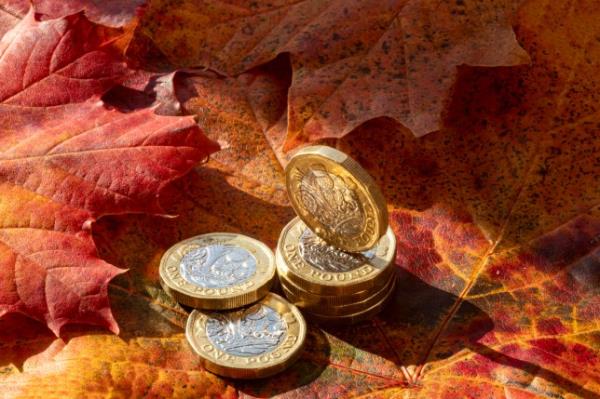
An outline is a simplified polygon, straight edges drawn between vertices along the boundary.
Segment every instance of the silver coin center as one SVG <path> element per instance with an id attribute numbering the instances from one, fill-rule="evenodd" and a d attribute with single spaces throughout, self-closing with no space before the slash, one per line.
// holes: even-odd
<path id="1" fill-rule="evenodd" d="M 317 163 L 312 165 L 300 181 L 299 190 L 300 199 L 309 213 L 315 217 L 324 225 L 337 234 L 352 237 L 360 235 L 364 231 L 365 215 L 357 194 L 354 189 L 347 184 L 343 178 L 329 172 L 324 164 Z"/>
<path id="2" fill-rule="evenodd" d="M 346 252 L 329 245 L 323 240 L 314 234 L 310 229 L 306 228 L 300 237 L 298 247 L 300 255 L 305 262 L 318 269 L 325 272 L 347 272 L 355 269 L 363 265 L 370 259 L 374 258 L 375 254 L 374 248 L 358 254 Z"/>
<path id="3" fill-rule="evenodd" d="M 249 251 L 244 248 L 237 246 L 216 244 L 196 248 L 190 251 L 183 256 L 180 262 L 180 272 L 182 276 L 187 282 L 207 288 L 223 288 L 240 284 L 248 280 L 255 274 L 257 265 L 256 259 Z"/>
<path id="4" fill-rule="evenodd" d="M 206 335 L 215 347 L 229 354 L 244 357 L 258 356 L 272 351 L 278 347 L 283 340 L 288 330 L 286 323 L 274 309 L 262 304 L 257 304 L 247 309 L 223 313 L 213 313 L 207 321 L 206 326 Z"/>

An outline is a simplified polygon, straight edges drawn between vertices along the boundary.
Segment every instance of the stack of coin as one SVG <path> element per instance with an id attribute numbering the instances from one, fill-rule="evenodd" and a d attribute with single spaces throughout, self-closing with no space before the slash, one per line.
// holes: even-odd
<path id="1" fill-rule="evenodd" d="M 304 311 L 306 316 L 318 322 L 339 324 L 357 322 L 370 318 L 381 310 L 395 288 L 394 262 L 396 247 L 395 237 L 387 223 L 387 212 L 383 196 L 370 176 L 358 163 L 340 151 L 324 146 L 312 146 L 303 149 L 293 156 L 286 168 L 286 183 L 290 200 L 298 216 L 287 225 L 281 233 L 276 251 L 276 264 L 282 290 L 286 297 Z"/>
<path id="2" fill-rule="evenodd" d="M 306 323 L 296 305 L 315 321 L 327 323 L 352 323 L 371 317 L 381 310 L 395 288 L 394 260 L 396 247 L 395 237 L 387 224 L 387 213 L 383 197 L 370 176 L 354 161 L 346 155 L 330 147 L 314 146 L 298 151 L 286 168 L 286 183 L 291 202 L 298 215 L 282 231 L 275 254 L 261 242 L 240 234 L 216 233 L 201 235 L 179 242 L 164 253 L 159 270 L 161 283 L 165 291 L 182 304 L 193 308 L 186 325 L 186 338 L 206 369 L 220 375 L 236 378 L 259 378 L 269 376 L 285 369 L 299 357 L 306 337 Z M 270 292 L 277 271 L 284 295 L 292 302 Z"/>
<path id="3" fill-rule="evenodd" d="M 304 319 L 296 307 L 277 295 L 269 292 L 275 277 L 275 261 L 273 252 L 263 243 L 240 234 L 224 233 L 211 233 L 190 238 L 176 244 L 165 252 L 161 260 L 159 271 L 161 283 L 165 291 L 182 304 L 195 308 L 189 316 L 186 327 L 186 337 L 206 369 L 220 375 L 236 378 L 259 378 L 269 376 L 286 368 L 298 358 L 305 340 L 306 326 Z"/>

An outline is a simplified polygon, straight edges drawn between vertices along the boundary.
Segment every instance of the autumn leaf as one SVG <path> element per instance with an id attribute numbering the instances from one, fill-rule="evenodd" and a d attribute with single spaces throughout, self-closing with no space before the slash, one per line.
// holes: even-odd
<path id="1" fill-rule="evenodd" d="M 342 137 L 367 120 L 382 116 L 395 118 L 419 136 L 438 130 L 440 126 L 440 118 L 455 79 L 457 65 L 490 66 L 518 65 L 528 62 L 528 56 L 518 44 L 509 21 L 510 14 L 520 1 L 486 1 L 434 2 L 418 0 L 385 2 L 377 1 L 285 1 L 276 3 L 260 1 L 243 6 L 220 2 L 209 2 L 161 0 L 151 2 L 141 24 L 139 36 L 148 36 L 173 64 L 181 66 L 206 66 L 223 73 L 236 74 L 268 61 L 285 52 L 290 53 L 294 72 L 289 91 L 287 149 L 304 142 L 329 137 Z"/>
<path id="2" fill-rule="evenodd" d="M 146 0 L 63 0 L 59 1 L 47 0 L 0 0 L 0 18 L 2 18 L 3 12 L 14 17 L 21 17 L 25 15 L 31 7 L 42 19 L 58 19 L 72 15 L 82 11 L 90 21 L 110 27 L 121 27 L 131 22 L 137 12 L 146 2 Z"/>
<path id="3" fill-rule="evenodd" d="M 50 18 L 61 18 L 76 13 L 80 11 L 84 11 L 86 16 L 93 22 L 104 25 L 114 27 L 120 27 L 125 25 L 132 20 L 136 13 L 146 2 L 146 0 L 64 0 L 60 1 L 44 0 L 32 0 L 32 4 L 37 13 L 41 13 Z"/>
<path id="4" fill-rule="evenodd" d="M 149 109 L 127 114 L 106 110 L 98 98 L 85 103 L 53 109 L 50 114 L 45 110 L 22 110 L 18 116 L 29 122 L 15 131 L 13 109 L 0 108 L 0 128 L 2 132 L 0 168 L 2 198 L 0 235 L 2 244 L 2 285 L 0 315 L 10 312 L 20 312 L 45 322 L 57 334 L 65 323 L 80 322 L 107 326 L 114 331 L 119 331 L 111 316 L 106 291 L 107 282 L 119 271 L 96 257 L 89 224 L 102 215 L 129 212 L 144 212 L 161 213 L 156 194 L 165 183 L 183 174 L 217 147 L 204 137 L 191 118 L 162 118 Z"/>
<path id="5" fill-rule="evenodd" d="M 106 109 L 98 96 L 124 76 L 125 64 L 109 46 L 113 39 L 108 29 L 92 24 L 79 14 L 60 19 L 38 22 L 31 12 L 0 40 L 0 72 L 6 77 L 0 88 L 0 197 L 0 282 L 0 316 L 17 312 L 45 322 L 56 335 L 68 323 L 98 324 L 118 333 L 118 328 L 112 316 L 106 292 L 109 281 L 122 271 L 98 258 L 91 236 L 91 223 L 104 214 L 135 212 L 163 213 L 156 195 L 166 183 L 184 174 L 200 160 L 217 149 L 215 144 L 202 135 L 192 118 L 176 118 L 157 116 L 151 108 L 125 113 Z"/>
<path id="6" fill-rule="evenodd" d="M 15 26 L 22 18 L 26 14 L 30 7 L 28 2 L 23 0 L 0 0 L 0 38 L 7 32 Z"/>
<path id="7" fill-rule="evenodd" d="M 66 18 L 40 22 L 35 19 L 33 11 L 30 11 L 13 29 L 5 34 L 0 41 L 0 74 L 5 77 L 0 88 L 0 104 L 35 107 L 52 106 L 82 101 L 92 96 L 102 94 L 125 76 L 126 69 L 125 64 L 112 46 L 118 35 L 118 31 L 92 24 L 79 13 Z"/>

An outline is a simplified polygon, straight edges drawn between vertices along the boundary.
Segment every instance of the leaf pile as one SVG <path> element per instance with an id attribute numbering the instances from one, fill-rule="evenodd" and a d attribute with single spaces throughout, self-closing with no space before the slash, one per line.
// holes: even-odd
<path id="1" fill-rule="evenodd" d="M 10 313 L 0 319 L 0 391 L 11 397 L 226 397 L 521 398 L 600 398 L 600 74 L 600 11 L 594 2 L 500 1 L 328 1 L 226 2 L 153 0 L 133 28 L 114 14 L 116 2 L 68 1 L 53 14 L 34 0 L 38 20 L 11 1 L 1 2 L 0 21 L 16 21 L 0 42 L 0 70 L 14 76 L 1 85 L 0 128 L 0 207 L 0 302 Z M 391 304 L 373 321 L 342 329 L 310 327 L 306 351 L 294 366 L 280 375 L 258 382 L 226 381 L 203 370 L 187 346 L 182 328 L 188 314 L 160 290 L 156 268 L 164 250 L 179 240 L 209 231 L 233 231 L 255 236 L 273 247 L 282 227 L 294 216 L 286 197 L 283 170 L 289 148 L 314 140 L 339 147 L 363 164 L 383 188 L 398 241 L 398 288 Z M 111 308 L 120 329 L 120 337 L 70 322 L 116 326 L 108 314 L 107 281 L 120 271 L 109 264 L 129 268 L 108 286 Z M 203 165 L 168 185 L 217 148 L 198 129 L 222 146 Z M 91 39 L 65 47 L 69 31 Z M 18 312 L 46 322 L 61 338 Z M 112 27 L 91 24 L 84 15 Z M 164 212 L 155 200 L 159 190 Z M 180 215 L 168 219 L 154 214 Z"/>

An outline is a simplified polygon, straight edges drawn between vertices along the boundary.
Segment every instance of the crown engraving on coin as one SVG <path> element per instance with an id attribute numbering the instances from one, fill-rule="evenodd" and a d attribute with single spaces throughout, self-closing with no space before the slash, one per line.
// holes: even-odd
<path id="1" fill-rule="evenodd" d="M 384 198 L 372 178 L 360 165 L 345 154 L 333 148 L 324 146 L 309 146 L 298 151 L 290 160 L 285 169 L 286 185 L 291 204 L 297 214 L 315 234 L 334 246 L 348 252 L 361 252 L 373 247 L 386 232 L 387 226 L 387 210 Z"/>
<path id="2" fill-rule="evenodd" d="M 315 163 L 310 165 L 300 178 L 299 191 L 300 199 L 309 213 L 313 215 L 323 224 L 336 234 L 344 236 L 356 236 L 362 233 L 365 223 L 365 214 L 357 194 L 353 183 L 346 181 L 341 177 L 329 172 L 323 163 Z"/>
<path id="3" fill-rule="evenodd" d="M 180 262 L 180 272 L 182 277 L 191 284 L 195 284 L 207 288 L 223 288 L 243 283 L 252 277 L 256 271 L 257 262 L 255 257 L 246 249 L 236 246 L 213 244 L 192 249 L 183 256 Z"/>
<path id="4" fill-rule="evenodd" d="M 270 376 L 285 369 L 299 357 L 306 338 L 306 324 L 302 315 L 295 306 L 276 294 L 269 293 L 258 302 L 243 308 L 222 312 L 207 312 L 197 309 L 191 312 L 186 324 L 186 337 L 195 353 L 199 355 L 201 363 L 207 370 L 223 376 L 235 378 L 258 378 Z"/>
<path id="5" fill-rule="evenodd" d="M 258 356 L 275 350 L 283 340 L 287 332 L 287 324 L 275 310 L 262 304 L 257 304 L 247 309 L 225 313 L 212 313 L 206 323 L 206 333 L 208 338 L 216 347 L 225 352 L 232 355 L 244 357 Z"/>
<path id="6" fill-rule="evenodd" d="M 301 257 L 312 266 L 324 272 L 349 272 L 364 265 L 367 261 L 375 256 L 373 249 L 360 253 L 348 253 L 333 247 L 317 236 L 309 229 L 305 228 L 299 240 L 298 249 Z"/>
<path id="7" fill-rule="evenodd" d="M 172 246 L 162 256 L 159 268 L 161 284 L 167 293 L 183 304 L 202 309 L 221 310 L 238 308 L 257 301 L 268 293 L 275 275 L 275 261 L 273 252 L 264 244 L 250 237 L 234 233 L 216 232 L 191 237 Z"/>

